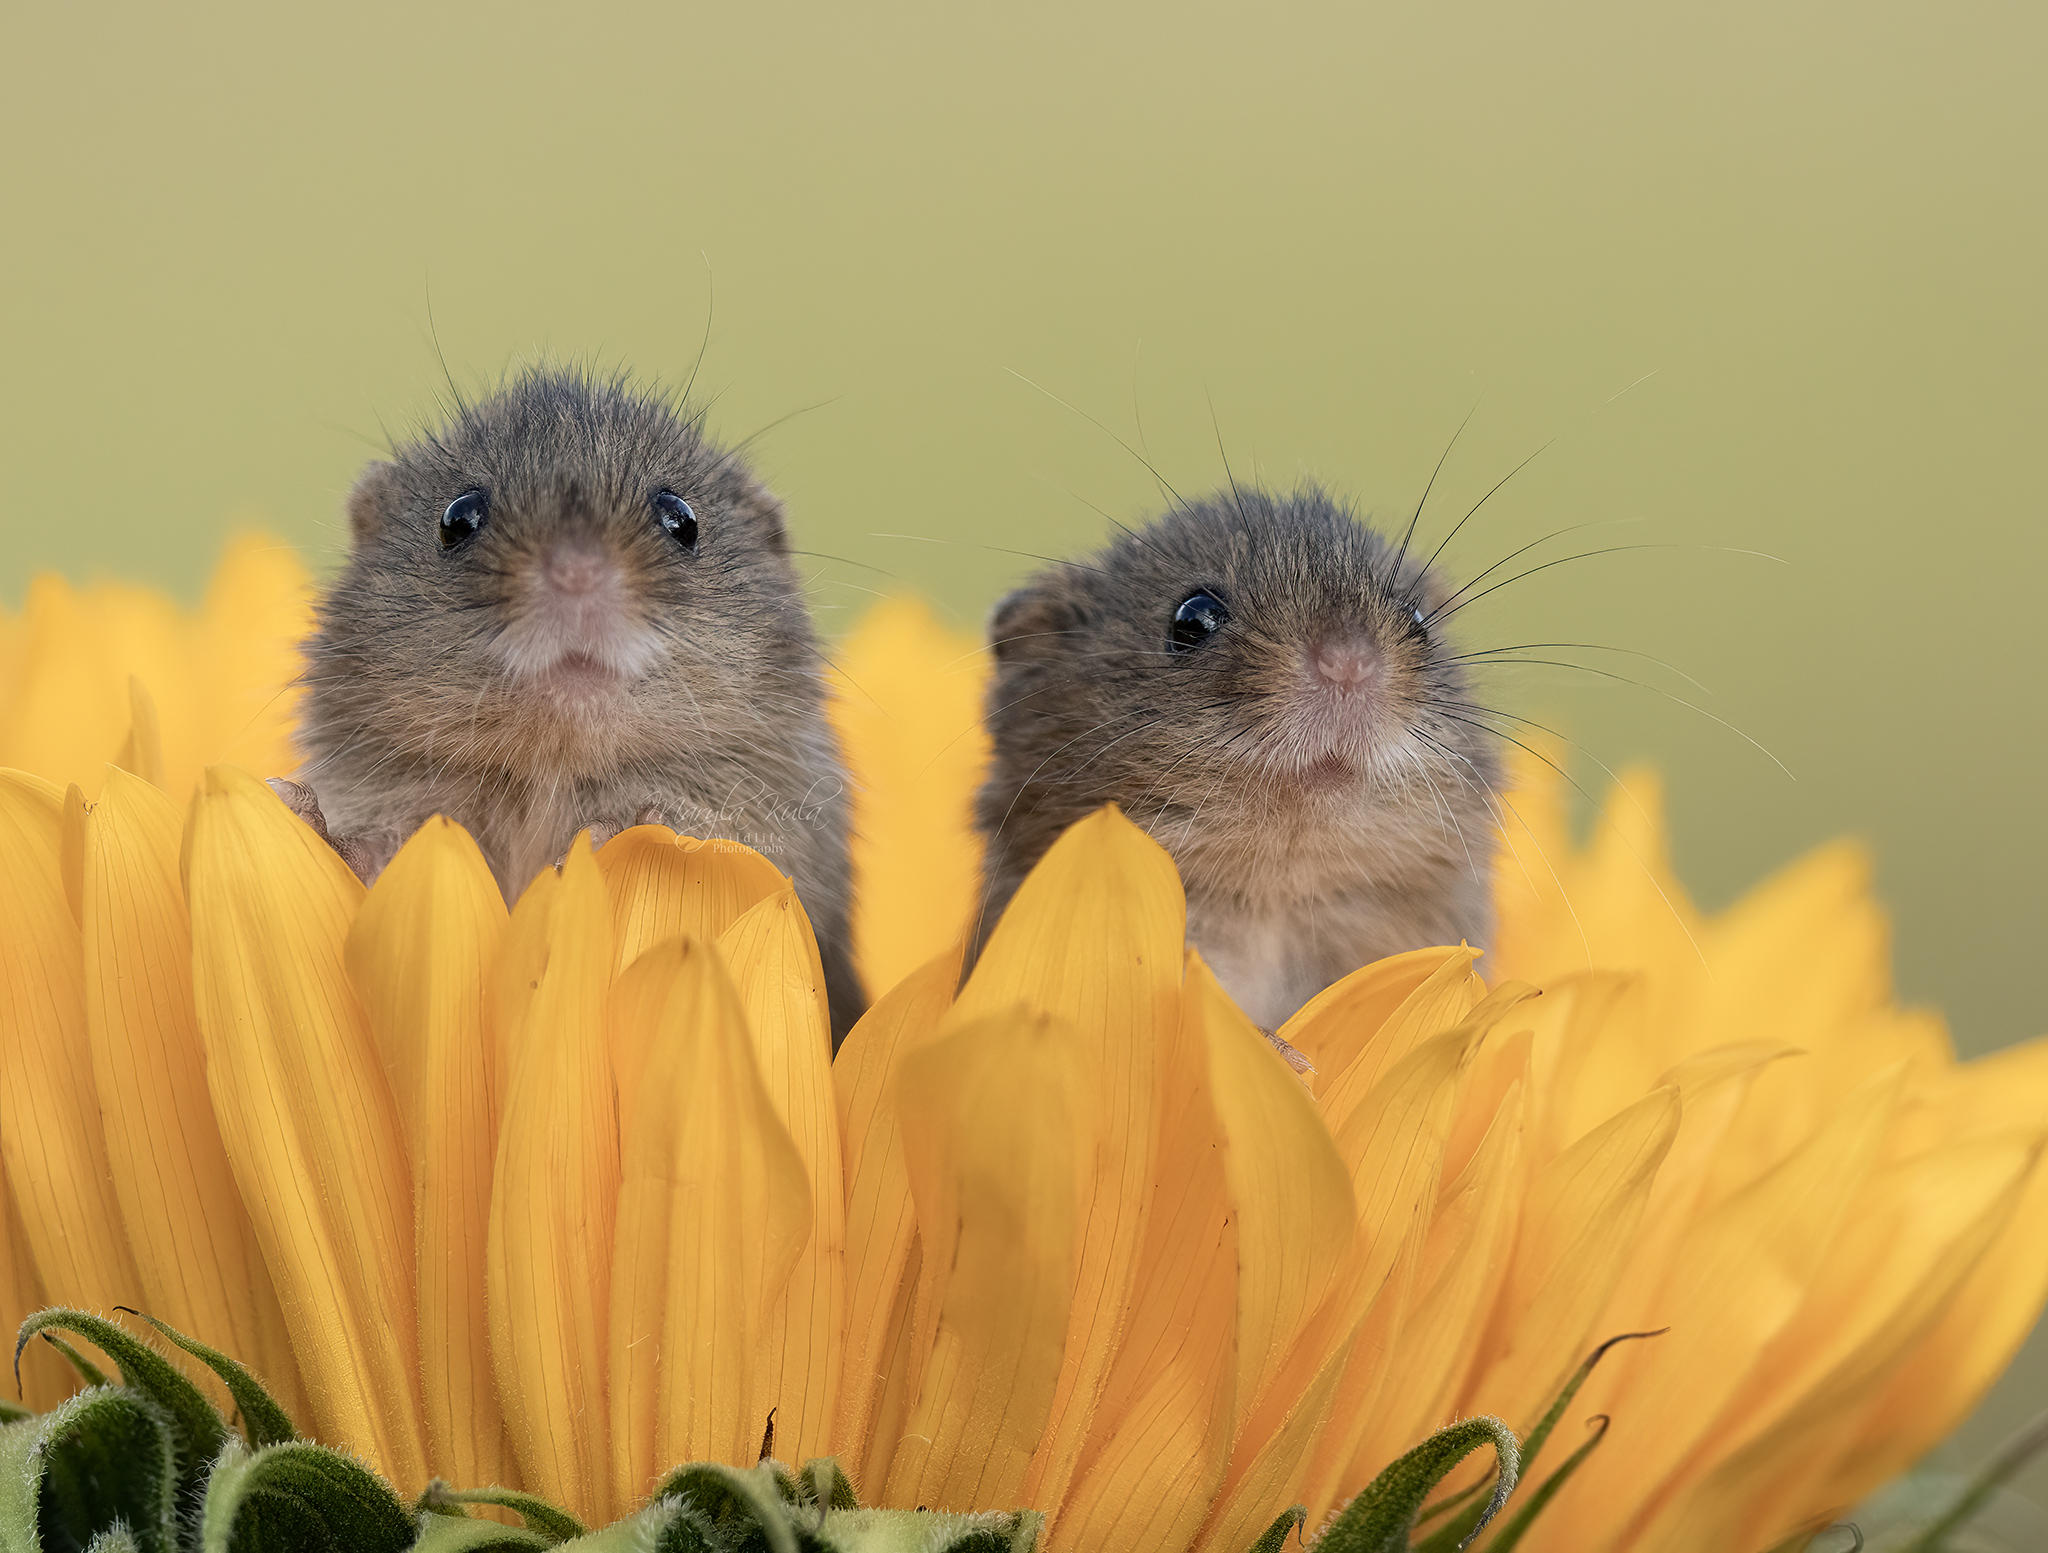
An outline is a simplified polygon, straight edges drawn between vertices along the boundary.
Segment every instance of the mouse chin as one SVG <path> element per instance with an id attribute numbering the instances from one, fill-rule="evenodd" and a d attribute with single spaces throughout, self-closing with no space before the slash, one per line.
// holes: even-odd
<path id="1" fill-rule="evenodd" d="M 600 712 L 624 697 L 634 681 L 614 666 L 588 654 L 569 653 L 529 677 L 529 684 L 554 707 L 571 714 Z"/>

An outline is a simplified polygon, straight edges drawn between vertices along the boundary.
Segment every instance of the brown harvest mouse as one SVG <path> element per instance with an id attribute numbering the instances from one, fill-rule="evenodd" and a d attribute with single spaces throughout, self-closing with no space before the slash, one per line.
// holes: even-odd
<path id="1" fill-rule="evenodd" d="M 1111 800 L 1173 855 L 1187 893 L 1188 937 L 1246 1013 L 1270 1032 L 1320 990 L 1370 960 L 1423 946 L 1490 938 L 1498 748 L 1474 710 L 1466 676 L 1433 618 L 1451 596 L 1433 570 L 1363 525 L 1326 492 L 1309 485 L 1287 496 L 1236 490 L 1177 508 L 1082 563 L 1054 564 L 996 607 L 990 626 L 996 669 L 986 705 L 994 759 L 976 805 L 987 854 L 977 949 L 1031 867 L 1068 825 Z"/>
<path id="2" fill-rule="evenodd" d="M 322 596 L 307 653 L 299 783 L 279 790 L 370 881 L 429 816 L 445 814 L 473 834 L 509 901 L 589 827 L 596 842 L 641 821 L 749 844 L 791 875 L 819 940 L 836 1039 L 857 1019 L 864 1001 L 849 949 L 846 773 L 825 712 L 820 653 L 789 550 L 782 507 L 732 451 L 712 443 L 693 412 L 622 380 L 537 368 L 366 468 L 350 496 L 351 558 Z"/>

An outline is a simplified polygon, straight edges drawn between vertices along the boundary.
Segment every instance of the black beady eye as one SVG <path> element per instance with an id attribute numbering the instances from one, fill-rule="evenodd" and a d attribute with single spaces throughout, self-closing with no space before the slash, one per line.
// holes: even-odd
<path id="1" fill-rule="evenodd" d="M 1427 630 L 1427 618 L 1422 607 L 1418 605 L 1413 608 L 1411 617 L 1413 626 L 1419 630 Z"/>
<path id="2" fill-rule="evenodd" d="M 685 549 L 695 550 L 698 538 L 698 521 L 692 507 L 680 497 L 668 490 L 662 490 L 654 497 L 653 504 L 657 520 L 664 531 Z"/>
<path id="3" fill-rule="evenodd" d="M 1176 608 L 1169 631 L 1169 643 L 1172 650 L 1179 652 L 1197 648 L 1224 625 L 1230 618 L 1228 609 L 1216 595 L 1205 590 L 1193 592 Z"/>
<path id="4" fill-rule="evenodd" d="M 484 491 L 472 489 L 459 496 L 447 506 L 440 519 L 438 529 L 440 544 L 445 549 L 453 549 L 471 538 L 483 528 L 488 516 L 488 501 Z"/>

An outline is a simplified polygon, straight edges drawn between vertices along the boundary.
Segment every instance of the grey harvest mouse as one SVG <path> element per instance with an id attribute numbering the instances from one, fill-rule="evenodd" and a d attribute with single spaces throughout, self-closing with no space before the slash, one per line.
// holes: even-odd
<path id="1" fill-rule="evenodd" d="M 587 826 L 597 841 L 641 821 L 753 845 L 792 877 L 818 938 L 837 1041 L 864 1007 L 848 939 L 847 784 L 836 739 L 825 718 L 820 655 L 789 551 L 781 506 L 734 454 L 708 440 L 696 415 L 627 381 L 537 368 L 366 468 L 350 496 L 351 558 L 322 597 L 307 656 L 299 783 L 279 790 L 370 881 L 428 816 L 443 813 L 473 834 L 509 901 Z"/>
<path id="2" fill-rule="evenodd" d="M 994 756 L 976 808 L 987 856 L 977 951 L 1025 875 L 1067 825 L 1111 800 L 1173 855 L 1187 893 L 1189 937 L 1235 999 L 1259 1025 L 1273 1031 L 1316 992 L 1372 959 L 1418 947 L 1490 938 L 1498 748 L 1475 714 L 1466 677 L 1432 616 L 1450 597 L 1436 573 L 1365 526 L 1312 484 L 1284 497 L 1247 488 L 1178 507 L 1082 563 L 1054 564 L 996 606 L 990 629 L 996 668 L 986 704 Z"/>

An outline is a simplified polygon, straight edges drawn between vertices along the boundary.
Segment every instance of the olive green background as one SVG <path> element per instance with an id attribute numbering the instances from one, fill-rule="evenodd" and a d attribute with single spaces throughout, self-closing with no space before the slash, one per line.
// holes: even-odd
<path id="1" fill-rule="evenodd" d="M 1824 836 L 1860 832 L 1876 846 L 1905 995 L 1945 1006 L 1967 1052 L 2048 1030 L 2041 980 L 2044 726 L 2042 425 L 2048 420 L 2048 11 L 2038 4 L 1650 3 L 1184 6 L 891 4 L 860 6 L 10 8 L 1 45 L 0 600 L 14 605 L 35 569 L 153 578 L 195 596 L 225 531 L 256 520 L 331 564 L 350 475 L 380 439 L 535 355 L 629 367 L 715 397 L 714 426 L 758 441 L 758 463 L 789 501 L 827 629 L 842 630 L 877 592 L 924 591 L 969 628 L 1033 553 L 1068 554 L 1166 499 L 1129 442 L 1177 489 L 1314 474 L 1399 522 L 1469 413 L 1420 524 L 1428 543 L 1539 446 L 1446 553 L 1467 574 L 1571 524 L 1500 575 L 1589 548 L 1638 546 L 1527 576 L 1458 617 L 1472 647 L 1570 640 L 1652 654 L 1712 689 L 1622 653 L 1558 653 L 1647 684 L 1525 666 L 1492 677 L 1492 703 L 1572 733 L 1582 779 L 1641 755 L 1667 770 L 1680 870 L 1710 905 Z M 2009 1421 L 2048 1401 L 2047 1359 L 1994 1404 Z"/>

